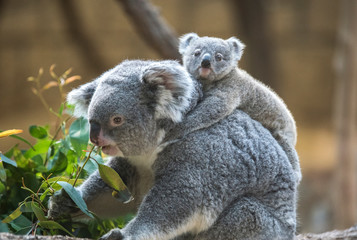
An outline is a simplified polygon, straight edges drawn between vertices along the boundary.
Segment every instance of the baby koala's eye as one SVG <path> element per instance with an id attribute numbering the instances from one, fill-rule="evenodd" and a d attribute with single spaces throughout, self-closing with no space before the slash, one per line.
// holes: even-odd
<path id="1" fill-rule="evenodd" d="M 194 56 L 198 57 L 201 53 L 201 50 L 200 49 L 196 49 L 194 52 Z"/>
<path id="2" fill-rule="evenodd" d="M 115 127 L 118 126 L 122 125 L 124 122 L 124 117 L 119 115 L 115 115 L 117 116 L 113 116 L 111 119 L 110 124 Z"/>
<path id="3" fill-rule="evenodd" d="M 216 61 L 220 61 L 223 60 L 223 55 L 221 53 L 217 53 L 215 56 Z"/>

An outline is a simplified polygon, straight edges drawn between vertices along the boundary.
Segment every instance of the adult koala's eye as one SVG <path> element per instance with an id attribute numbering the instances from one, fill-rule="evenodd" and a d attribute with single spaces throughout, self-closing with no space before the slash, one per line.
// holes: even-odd
<path id="1" fill-rule="evenodd" d="M 119 115 L 115 115 L 117 116 L 113 116 L 111 119 L 110 124 L 115 127 L 118 126 L 122 125 L 124 122 L 124 117 Z"/>
<path id="2" fill-rule="evenodd" d="M 194 52 L 194 56 L 198 57 L 201 53 L 201 50 L 200 49 L 196 49 Z"/>
<path id="3" fill-rule="evenodd" d="M 217 53 L 215 56 L 216 61 L 220 61 L 223 60 L 223 55 L 221 53 Z"/>

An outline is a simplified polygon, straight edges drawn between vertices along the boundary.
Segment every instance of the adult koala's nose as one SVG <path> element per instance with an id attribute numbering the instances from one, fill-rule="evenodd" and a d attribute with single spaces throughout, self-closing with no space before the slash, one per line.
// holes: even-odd
<path id="1" fill-rule="evenodd" d="M 202 59 L 201 63 L 201 67 L 204 68 L 210 68 L 211 64 L 211 55 L 209 54 L 205 54 Z"/>
<path id="2" fill-rule="evenodd" d="M 93 144 L 98 145 L 99 145 L 99 137 L 101 129 L 101 128 L 100 124 L 94 121 L 90 121 L 90 140 Z"/>

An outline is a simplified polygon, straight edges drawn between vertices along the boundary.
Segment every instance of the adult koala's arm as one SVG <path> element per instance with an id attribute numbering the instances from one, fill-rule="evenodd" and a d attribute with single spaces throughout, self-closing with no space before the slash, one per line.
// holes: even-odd
<path id="1" fill-rule="evenodd" d="M 141 201 L 141 191 L 147 186 L 143 185 L 139 186 L 138 181 L 151 182 L 144 174 L 139 175 L 135 168 L 128 163 L 125 158 L 115 157 L 106 163 L 106 165 L 114 169 L 120 176 L 134 197 L 134 201 L 126 204 L 122 203 L 118 200 L 111 196 L 113 189 L 106 184 L 101 178 L 98 171 L 90 175 L 83 184 L 76 188 L 80 193 L 87 205 L 90 211 L 94 212 L 98 217 L 106 218 L 122 216 L 128 213 L 132 213 L 136 212 L 137 208 Z M 61 190 L 51 197 L 49 207 L 49 211 L 48 215 L 50 218 L 57 219 L 69 215 L 76 219 L 87 218 L 85 214 L 81 212 L 75 204 L 70 198 L 67 193 Z"/>

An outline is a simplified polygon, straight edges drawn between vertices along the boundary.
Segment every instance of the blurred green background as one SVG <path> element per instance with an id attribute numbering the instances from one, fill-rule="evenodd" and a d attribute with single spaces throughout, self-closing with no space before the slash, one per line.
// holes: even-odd
<path id="1" fill-rule="evenodd" d="M 335 67 L 338 51 L 340 28 L 344 12 L 342 5 L 347 1 L 324 0 L 153 0 L 152 2 L 178 36 L 188 32 L 195 32 L 202 36 L 214 36 L 224 38 L 235 36 L 242 40 L 247 46 L 239 65 L 252 75 L 273 88 L 283 99 L 295 117 L 298 129 L 298 139 L 297 150 L 299 154 L 303 173 L 303 180 L 300 186 L 298 210 L 299 232 L 321 232 L 337 227 L 347 227 L 350 223 L 342 224 L 335 215 L 340 206 L 346 199 L 338 195 L 336 201 L 336 171 L 339 163 L 337 122 L 339 110 L 339 77 Z M 27 77 L 36 75 L 40 67 L 45 68 L 44 81 L 51 80 L 48 70 L 52 64 L 56 64 L 55 72 L 61 73 L 73 66 L 73 74 L 82 75 L 82 80 L 75 83 L 73 87 L 93 79 L 104 71 L 114 66 L 125 59 L 163 59 L 160 55 L 141 37 L 124 11 L 119 1 L 109 0 L 0 0 L 0 130 L 18 128 L 26 130 L 21 136 L 30 139 L 27 129 L 31 124 L 46 124 L 52 119 L 31 90 L 31 83 L 26 81 Z M 57 90 L 51 89 L 44 94 L 53 107 L 58 108 L 60 97 Z M 16 139 L 0 139 L 0 150 L 4 152 L 17 143 Z"/>

